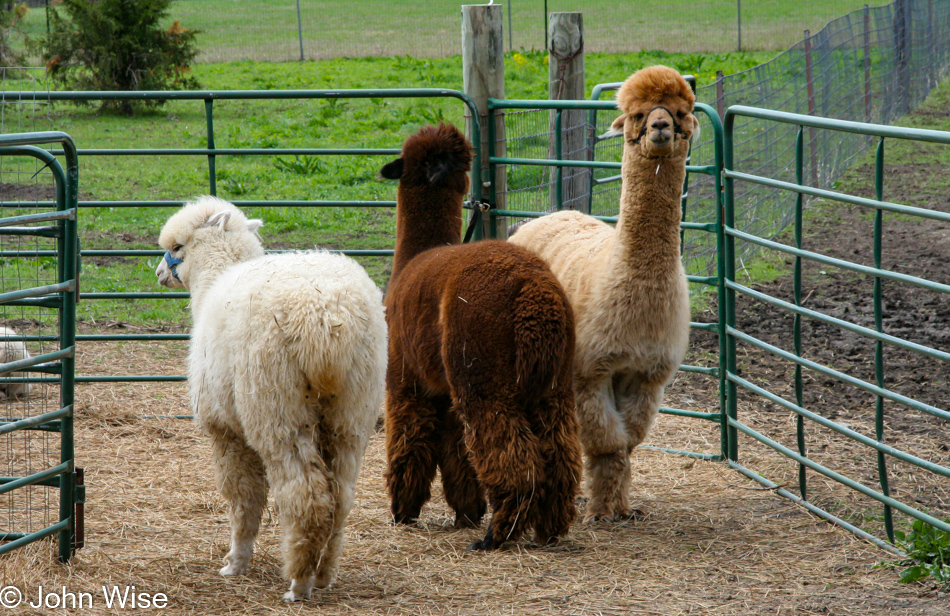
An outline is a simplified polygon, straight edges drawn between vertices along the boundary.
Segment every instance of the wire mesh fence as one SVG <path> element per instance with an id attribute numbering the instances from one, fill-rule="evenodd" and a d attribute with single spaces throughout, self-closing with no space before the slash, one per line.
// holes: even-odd
<path id="1" fill-rule="evenodd" d="M 201 51 L 199 62 L 242 61 L 288 61 L 344 57 L 387 56 L 440 57 L 460 54 L 460 5 L 478 2 L 454 0 L 361 0 L 357 2 L 314 0 L 176 0 L 171 6 L 169 19 L 179 21 L 183 27 L 202 31 L 198 40 Z M 504 44 L 506 49 L 546 49 L 547 14 L 562 11 L 583 11 L 589 51 L 628 52 L 650 49 L 684 52 L 720 53 L 738 50 L 739 43 L 744 50 L 780 50 L 795 41 L 804 27 L 816 27 L 848 10 L 860 7 L 864 0 L 803 0 L 793 3 L 740 3 L 733 0 L 706 0 L 672 3 L 667 0 L 642 0 L 634 5 L 620 0 L 495 0 L 504 12 Z M 17 0 L 33 7 L 26 19 L 30 36 L 46 34 L 46 10 L 59 4 L 54 0 Z M 655 13 L 662 11 L 663 28 L 656 27 Z M 669 4 L 681 5 L 669 12 Z"/>
<path id="2" fill-rule="evenodd" d="M 0 228 L 0 294 L 53 285 L 58 282 L 57 241 L 55 237 L 10 234 L 6 228 Z M 37 305 L 15 305 L 4 303 L 0 305 L 0 363 L 8 363 L 60 351 L 59 308 Z M 36 203 L 56 200 L 56 189 L 52 174 L 34 157 L 0 155 L 0 219 L 55 211 L 55 206 L 44 208 Z M 41 427 L 37 429 L 17 430 L 0 434 L 0 477 L 5 481 L 31 476 L 56 466 L 61 462 L 61 436 L 59 431 Z M 38 532 L 60 521 L 60 480 L 54 476 L 55 483 L 25 486 L 0 495 L 0 537 L 14 531 L 19 536 Z M 0 426 L 60 410 L 61 402 L 60 381 L 49 377 L 37 382 L 41 374 L 15 371 L 0 374 Z M 40 227 L 50 223 L 35 223 Z"/>
<path id="3" fill-rule="evenodd" d="M 769 62 L 697 87 L 697 100 L 717 108 L 721 116 L 728 106 L 738 104 L 847 120 L 889 124 L 917 106 L 946 74 L 950 63 L 950 0 L 897 0 L 889 5 L 855 11 L 828 23 L 822 30 L 805 38 Z M 795 182 L 794 161 L 795 128 L 743 119 L 741 148 L 746 154 L 736 167 L 749 173 Z M 807 172 L 802 182 L 814 187 L 829 188 L 866 152 L 870 142 L 866 136 L 810 129 L 806 142 Z M 760 237 L 773 237 L 787 226 L 794 212 L 794 196 L 765 186 L 745 184 L 736 196 L 738 222 Z M 553 210 L 554 168 L 510 166 L 505 208 L 532 211 Z M 547 158 L 554 133 L 548 128 L 548 111 L 530 110 L 506 115 L 506 143 L 509 157 Z M 588 177 L 586 199 L 566 200 L 562 206 L 601 215 L 617 214 L 620 183 L 615 170 L 584 170 Z M 620 140 L 600 140 L 616 113 L 591 112 L 583 128 L 588 136 L 586 150 L 566 157 L 619 163 L 621 156 Z M 718 203 L 711 177 L 694 175 L 690 180 L 685 220 L 702 223 L 714 222 Z M 716 247 L 710 234 L 686 234 L 683 250 L 689 274 L 714 275 Z M 705 125 L 702 138 L 692 147 L 692 164 L 711 164 L 714 156 L 712 133 Z M 756 247 L 747 245 L 737 258 L 746 259 Z"/>

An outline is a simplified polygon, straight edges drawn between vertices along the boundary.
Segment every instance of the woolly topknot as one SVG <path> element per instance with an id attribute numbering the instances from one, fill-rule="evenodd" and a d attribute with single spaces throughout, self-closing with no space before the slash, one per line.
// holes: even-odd
<path id="1" fill-rule="evenodd" d="M 655 104 L 660 104 L 670 97 L 679 97 L 688 103 L 691 111 L 695 104 L 695 97 L 688 83 L 676 70 L 662 65 L 656 65 L 641 69 L 629 77 L 618 90 L 616 98 L 618 106 L 624 113 L 632 113 L 637 105 L 645 101 Z"/>
<path id="2" fill-rule="evenodd" d="M 160 246 L 167 249 L 172 246 L 181 243 L 197 229 L 201 227 L 213 216 L 219 212 L 229 210 L 231 214 L 225 228 L 228 231 L 236 231 L 246 228 L 248 221 L 246 217 L 236 206 L 229 202 L 213 196 L 201 196 L 194 201 L 187 203 L 167 221 L 162 230 L 159 239 Z"/>
<path id="3" fill-rule="evenodd" d="M 438 127 L 426 126 L 410 137 L 404 143 L 401 158 L 383 169 L 382 175 L 391 179 L 400 179 L 405 183 L 432 186 L 442 186 L 462 192 L 466 192 L 468 185 L 467 174 L 471 169 L 474 152 L 471 144 L 462 132 L 454 126 L 443 122 Z"/>

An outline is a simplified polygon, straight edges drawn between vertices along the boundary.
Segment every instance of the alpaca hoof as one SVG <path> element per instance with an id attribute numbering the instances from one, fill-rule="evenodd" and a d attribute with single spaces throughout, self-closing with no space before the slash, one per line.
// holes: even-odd
<path id="1" fill-rule="evenodd" d="M 315 577 L 310 577 L 308 580 L 299 582 L 295 579 L 292 579 L 290 589 L 284 595 L 284 600 L 288 602 L 295 602 L 310 599 L 315 581 Z"/>
<path id="2" fill-rule="evenodd" d="M 418 519 L 417 516 L 401 515 L 397 515 L 393 514 L 393 525 L 412 525 L 416 524 Z"/>
<path id="3" fill-rule="evenodd" d="M 628 520 L 642 520 L 648 517 L 646 513 L 639 509 L 631 509 L 619 512 L 603 513 L 596 513 L 585 516 L 583 520 L 583 524 L 590 524 L 596 522 L 606 522 L 610 523 Z"/>
<path id="4" fill-rule="evenodd" d="M 220 569 L 219 574 L 223 576 L 231 576 L 242 575 L 246 573 L 248 568 L 246 564 L 242 565 L 237 563 L 230 563 Z"/>
<path id="5" fill-rule="evenodd" d="M 328 589 L 332 584 L 335 580 L 335 575 L 328 573 L 323 574 L 319 574 L 315 577 L 314 582 L 314 587 L 321 589 Z"/>
<path id="6" fill-rule="evenodd" d="M 558 545 L 561 541 L 561 537 L 557 536 L 551 536 L 546 538 L 542 537 L 536 536 L 533 541 L 534 546 L 539 548 L 548 547 L 553 547 Z"/>
<path id="7" fill-rule="evenodd" d="M 489 551 L 497 548 L 498 544 L 494 542 L 492 529 L 490 527 L 486 535 L 483 539 L 476 541 L 469 545 L 467 549 L 470 551 Z"/>

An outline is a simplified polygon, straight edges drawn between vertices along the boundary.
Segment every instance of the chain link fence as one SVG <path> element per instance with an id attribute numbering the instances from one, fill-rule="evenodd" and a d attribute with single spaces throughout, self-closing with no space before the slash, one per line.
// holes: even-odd
<path id="1" fill-rule="evenodd" d="M 769 62 L 697 87 L 697 100 L 718 109 L 721 117 L 727 107 L 738 104 L 853 121 L 889 124 L 920 104 L 950 68 L 950 0 L 897 0 L 889 5 L 855 11 L 828 23 L 821 31 L 811 34 Z M 736 133 L 743 137 L 742 151 L 751 153 L 736 163 L 736 170 L 795 183 L 795 127 L 744 118 Z M 804 184 L 829 189 L 869 149 L 869 137 L 841 132 L 809 130 L 805 137 L 806 169 Z M 794 213 L 794 194 L 743 182 L 736 196 L 737 225 L 760 237 L 774 237 L 786 227 Z M 506 114 L 506 146 L 509 157 L 548 158 L 553 137 L 547 110 L 532 110 Z M 554 168 L 510 166 L 505 209 L 543 211 L 552 209 Z M 618 214 L 620 183 L 616 170 L 587 170 L 586 195 L 573 195 L 565 186 L 563 206 L 605 216 Z M 565 150 L 565 158 L 620 162 L 622 145 L 618 139 L 600 141 L 596 136 L 605 132 L 617 113 L 591 113 L 583 129 L 588 133 L 586 151 L 573 155 Z M 691 222 L 715 222 L 717 204 L 712 177 L 693 176 L 690 181 L 685 219 Z M 714 275 L 716 250 L 714 235 L 687 232 L 682 250 L 690 274 Z M 713 163 L 712 130 L 707 130 L 692 152 L 692 164 L 704 165 Z"/>
<path id="2" fill-rule="evenodd" d="M 439 57 L 460 54 L 460 5 L 479 2 L 452 0 L 360 0 L 356 2 L 314 0 L 178 0 L 171 6 L 170 17 L 186 28 L 201 30 L 199 62 L 316 60 L 340 57 L 388 56 Z M 739 6 L 741 10 L 741 47 L 746 50 L 780 50 L 795 41 L 804 27 L 817 27 L 849 9 L 860 7 L 864 0 L 799 0 L 794 3 L 765 3 L 730 0 L 701 0 L 693 2 L 598 0 L 494 0 L 504 11 L 504 49 L 546 49 L 547 14 L 552 12 L 583 11 L 588 52 L 631 52 L 643 49 L 683 52 L 714 53 L 736 51 L 739 43 Z M 31 16 L 34 34 L 45 27 L 44 4 L 56 6 L 56 0 L 25 0 L 36 7 Z"/>

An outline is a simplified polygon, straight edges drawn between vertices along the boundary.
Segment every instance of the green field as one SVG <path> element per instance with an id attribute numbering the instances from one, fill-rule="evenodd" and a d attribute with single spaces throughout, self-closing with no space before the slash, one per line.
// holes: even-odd
<path id="1" fill-rule="evenodd" d="M 326 147 L 400 147 L 404 138 L 425 124 L 445 120 L 461 125 L 464 108 L 456 99 L 378 99 L 356 100 L 266 101 L 216 101 L 214 107 L 215 140 L 217 148 Z M 461 89 L 461 59 L 457 57 L 421 61 L 409 57 L 348 59 L 299 63 L 234 63 L 197 65 L 193 70 L 204 88 L 261 90 L 354 88 L 369 85 L 380 88 L 431 87 Z M 217 162 L 218 196 L 233 200 L 395 199 L 395 183 L 376 180 L 376 174 L 388 157 L 233 157 L 219 156 Z M 27 130 L 61 130 L 71 135 L 79 148 L 204 148 L 207 140 L 203 102 L 171 102 L 161 109 L 128 118 L 62 103 L 50 107 L 5 109 L 4 122 L 11 132 Z M 208 165 L 205 157 L 161 156 L 82 156 L 80 163 L 80 200 L 184 200 L 209 191 Z M 394 228 L 393 210 L 386 208 L 332 209 L 269 208 L 250 212 L 266 221 L 261 235 L 269 248 L 392 248 Z M 150 208 L 89 208 L 84 208 L 79 225 L 84 249 L 156 249 L 156 237 L 170 210 Z M 730 72 L 745 69 L 767 59 L 768 53 L 707 55 L 653 53 L 587 55 L 588 90 L 595 83 L 621 80 L 640 67 L 661 62 L 711 81 L 717 66 Z M 108 258 L 83 260 L 84 291 L 116 292 L 154 290 L 154 259 Z M 87 301 L 79 308 L 83 320 L 116 320 L 137 323 L 182 323 L 188 320 L 179 302 L 151 302 Z M 546 55 L 540 52 L 508 55 L 506 88 L 509 98 L 545 98 L 547 90 Z M 388 281 L 389 258 L 360 259 L 379 285 Z M 42 88 L 26 79 L 6 81 L 6 90 Z M 19 173 L 19 183 L 29 183 L 32 166 Z M 8 171 L 3 181 L 11 181 L 13 173 Z"/>
<path id="2" fill-rule="evenodd" d="M 683 3 L 683 9 L 665 15 L 660 29 L 648 15 L 670 4 L 644 0 L 632 11 L 627 3 L 588 0 L 570 3 L 550 0 L 548 10 L 580 10 L 585 13 L 587 90 L 597 83 L 620 81 L 642 66 L 659 63 L 696 75 L 700 85 L 712 83 L 717 69 L 728 74 L 745 70 L 769 59 L 773 53 L 709 53 L 713 50 L 733 48 L 735 9 L 733 2 Z M 216 148 L 329 147 L 399 147 L 404 138 L 424 124 L 441 121 L 463 122 L 463 106 L 453 99 L 378 100 L 216 101 L 214 107 Z M 204 62 L 193 69 L 204 90 L 253 90 L 432 87 L 462 89 L 461 58 L 457 55 L 429 59 L 401 55 L 300 62 Z M 375 179 L 385 157 L 217 157 L 217 194 L 231 200 L 395 199 L 395 184 Z M 335 4 L 301 1 L 305 32 L 320 31 L 320 45 L 331 55 L 343 44 L 373 44 L 375 49 L 350 50 L 351 55 L 386 52 L 382 41 L 407 42 L 425 47 L 415 54 L 457 54 L 459 13 L 456 2 L 399 3 L 381 0 L 347 3 L 343 12 Z M 158 110 L 128 118 L 70 105 L 5 107 L 2 131 L 63 130 L 82 148 L 204 148 L 207 137 L 203 102 L 172 102 Z M 252 50 L 281 44 L 296 47 L 295 1 L 265 0 L 255 3 L 220 0 L 179 0 L 171 13 L 187 27 L 205 30 L 198 41 L 206 57 L 273 57 Z M 183 200 L 209 192 L 208 163 L 203 157 L 83 156 L 80 168 L 81 200 Z M 328 209 L 270 208 L 249 213 L 265 219 L 262 237 L 269 248 L 392 248 L 394 227 L 393 210 L 384 208 Z M 861 6 L 859 2 L 751 2 L 743 15 L 747 47 L 782 48 L 795 41 L 805 26 L 817 30 L 828 20 Z M 529 49 L 543 46 L 543 2 L 512 2 L 514 46 L 529 48 L 506 53 L 506 94 L 508 98 L 547 98 L 548 85 L 547 53 Z M 153 248 L 169 209 L 117 208 L 83 208 L 80 227 L 85 250 Z M 84 291 L 154 291 L 154 259 L 109 258 L 83 260 Z M 142 324 L 187 323 L 183 302 L 151 302 L 84 301 L 79 310 L 83 321 L 116 320 Z M 591 50 L 608 43 L 617 47 L 673 47 L 687 52 L 598 53 Z M 381 286 L 388 280 L 389 258 L 360 259 Z M 5 90 L 43 90 L 42 81 L 16 80 L 8 73 Z M 35 35 L 46 29 L 43 9 L 33 9 L 26 18 Z M 3 181 L 29 182 L 32 167 L 17 175 L 8 172 Z M 765 23 L 769 27 L 758 46 L 752 33 Z M 527 36 L 530 24 L 538 40 L 519 42 L 519 32 Z"/>
<path id="3" fill-rule="evenodd" d="M 449 0 L 361 0 L 357 2 L 300 0 L 304 55 L 311 60 L 338 57 L 409 55 L 416 57 L 444 57 L 460 53 L 460 6 L 465 3 Z M 712 0 L 689 2 L 662 0 L 639 0 L 634 3 L 617 0 L 547 0 L 548 12 L 577 11 L 584 13 L 585 47 L 588 52 L 626 52 L 655 49 L 673 52 L 702 53 L 735 51 L 737 42 L 736 0 Z M 200 62 L 214 62 L 238 60 L 283 61 L 299 59 L 296 0 L 177 0 L 170 15 L 186 28 L 203 30 L 198 40 L 202 51 Z M 758 0 L 741 4 L 743 50 L 781 51 L 801 39 L 804 28 L 816 32 L 832 19 L 865 6 L 862 0 Z M 544 1 L 540 0 L 498 0 L 505 11 L 511 6 L 510 34 L 508 15 L 504 15 L 505 49 L 545 49 Z M 45 10 L 33 9 L 28 16 L 29 31 L 35 35 L 46 29 Z M 873 6 L 887 3 L 869 2 Z"/>

